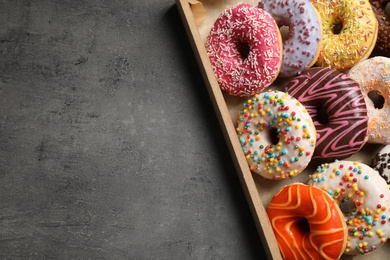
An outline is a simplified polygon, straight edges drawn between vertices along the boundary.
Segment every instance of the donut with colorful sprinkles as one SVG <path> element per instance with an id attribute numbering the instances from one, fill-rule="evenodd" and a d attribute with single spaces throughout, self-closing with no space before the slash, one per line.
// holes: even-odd
<path id="1" fill-rule="evenodd" d="M 244 153 L 247 159 L 251 171 L 269 179 L 278 179 L 291 178 L 304 170 L 310 161 L 313 154 L 316 141 L 316 131 L 311 118 L 302 104 L 286 93 L 278 91 L 270 90 L 259 94 L 256 94 L 244 104 L 244 108 L 239 113 L 236 131 Z"/>
<path id="2" fill-rule="evenodd" d="M 220 87 L 231 95 L 238 96 L 249 96 L 260 92 L 265 88 L 271 85 L 277 77 L 279 73 L 282 61 L 282 41 L 279 29 L 274 20 L 267 12 L 254 6 L 247 4 L 239 4 L 226 8 L 215 22 L 207 38 L 206 47 L 208 56 Z"/>
<path id="3" fill-rule="evenodd" d="M 375 55 L 380 55 L 388 57 L 390 57 L 390 15 L 387 15 L 386 10 L 387 6 L 390 2 L 390 0 L 370 0 L 371 5 L 378 22 L 378 36 L 374 51 Z"/>
<path id="4" fill-rule="evenodd" d="M 344 70 L 350 68 L 359 62 L 368 58 L 373 50 L 377 41 L 378 29 L 378 23 L 368 0 L 310 0 L 319 13 L 321 18 L 323 31 L 323 41 L 322 49 L 316 64 L 321 67 L 331 67 L 338 70 Z"/>
<path id="5" fill-rule="evenodd" d="M 375 143 L 390 144 L 390 58 L 378 56 L 364 61 L 356 65 L 348 72 L 348 76 L 359 83 L 362 93 L 364 94 L 367 105 L 369 121 L 368 122 L 368 143 Z M 382 107 L 378 107 L 370 98 L 370 92 L 376 93 L 383 97 L 384 102 Z"/>
<path id="6" fill-rule="evenodd" d="M 351 255 L 366 254 L 374 250 L 386 242 L 390 234 L 390 191 L 386 182 L 374 169 L 362 163 L 349 161 L 336 161 L 333 163 L 320 165 L 314 174 L 310 175 L 309 185 L 319 188 L 327 192 L 338 204 L 343 211 L 348 231 L 347 243 L 345 253 Z"/>

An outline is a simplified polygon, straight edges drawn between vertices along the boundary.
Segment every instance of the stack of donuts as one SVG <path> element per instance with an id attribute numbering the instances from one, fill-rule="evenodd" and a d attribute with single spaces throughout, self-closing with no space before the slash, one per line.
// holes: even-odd
<path id="1" fill-rule="evenodd" d="M 216 20 L 207 38 L 206 49 L 220 88 L 228 95 L 248 98 L 238 113 L 236 132 L 251 171 L 267 179 L 277 180 L 292 179 L 314 163 L 317 167 L 314 173 L 308 175 L 305 183 L 294 183 L 287 185 L 274 195 L 268 206 L 268 215 L 282 255 L 286 259 L 339 259 L 343 254 L 358 255 L 368 254 L 386 242 L 390 235 L 390 48 L 389 16 L 384 11 L 389 0 L 317 0 L 262 0 L 258 5 L 240 4 L 227 7 Z M 373 157 L 370 165 L 349 159 L 368 143 L 384 147 Z M 282 78 L 283 89 L 272 87 L 277 78 Z M 288 34 L 283 38 L 280 32 L 283 26 L 288 27 Z"/>

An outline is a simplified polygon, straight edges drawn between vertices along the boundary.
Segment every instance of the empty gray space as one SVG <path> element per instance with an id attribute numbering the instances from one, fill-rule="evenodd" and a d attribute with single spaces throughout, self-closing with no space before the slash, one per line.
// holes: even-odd
<path id="1" fill-rule="evenodd" d="M 177 9 L 173 0 L 134 1 L 106 0 L 88 1 L 0 0 L 0 241 L 0 259 L 264 259 L 264 252 L 246 200 L 233 165 Z"/>

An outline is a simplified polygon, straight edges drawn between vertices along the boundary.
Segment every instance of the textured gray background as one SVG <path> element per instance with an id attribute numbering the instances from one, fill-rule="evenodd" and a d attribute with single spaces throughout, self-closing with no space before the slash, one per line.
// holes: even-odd
<path id="1" fill-rule="evenodd" d="M 177 10 L 173 0 L 138 1 L 134 0 L 57 1 L 0 0 L 0 259 L 259 259 L 263 258 L 263 250 L 240 184 L 233 166 Z"/>

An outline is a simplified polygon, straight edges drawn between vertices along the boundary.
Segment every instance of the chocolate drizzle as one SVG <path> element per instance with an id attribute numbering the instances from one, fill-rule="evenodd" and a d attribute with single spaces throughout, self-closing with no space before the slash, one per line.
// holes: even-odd
<path id="1" fill-rule="evenodd" d="M 367 126 L 368 122 L 367 109 L 363 95 L 357 82 L 351 79 L 346 75 L 330 68 L 312 68 L 304 71 L 301 75 L 294 78 L 287 86 L 284 90 L 303 104 L 312 118 L 317 131 L 317 141 L 313 159 L 320 159 L 324 161 L 330 162 L 336 159 L 344 159 L 358 152 L 367 140 Z M 319 111 L 325 110 L 328 118 L 328 124 L 321 124 L 322 120 L 319 119 Z"/>

